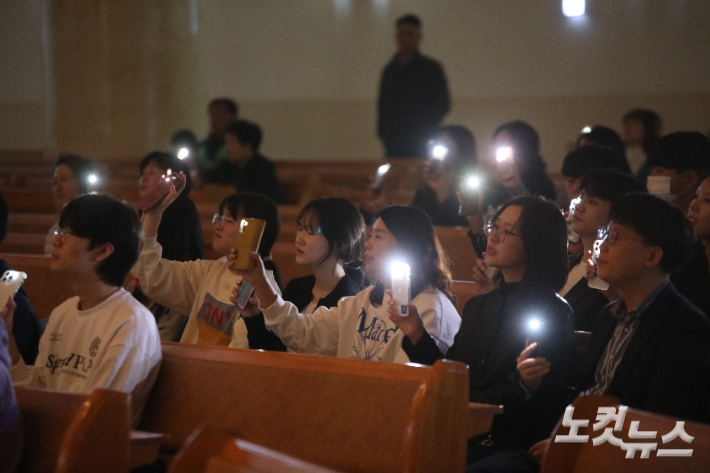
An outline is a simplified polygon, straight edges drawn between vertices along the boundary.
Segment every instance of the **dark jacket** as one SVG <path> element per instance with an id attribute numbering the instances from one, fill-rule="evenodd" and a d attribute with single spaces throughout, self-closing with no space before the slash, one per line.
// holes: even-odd
<path id="1" fill-rule="evenodd" d="M 29 300 L 25 289 L 21 286 L 13 299 L 17 306 L 14 313 L 12 334 L 15 340 L 18 350 L 26 365 L 33 365 L 38 354 L 38 347 L 40 338 L 42 333 L 39 320 Z M 11 269 L 7 259 L 0 259 L 0 275 Z M 5 300 L 2 304 L 4 307 Z"/>
<path id="2" fill-rule="evenodd" d="M 598 313 L 610 302 L 607 298 L 601 291 L 589 287 L 588 280 L 583 277 L 569 291 L 564 297 L 573 309 L 574 315 L 574 329 L 578 331 L 582 331 L 591 332 Z M 583 255 L 580 254 L 572 259 L 569 264 L 570 269 L 580 263 Z"/>
<path id="3" fill-rule="evenodd" d="M 266 328 L 263 314 L 253 317 L 244 317 L 248 332 L 249 348 L 276 351 L 286 351 L 286 347 L 276 335 Z M 312 292 L 316 279 L 314 275 L 292 279 L 283 291 L 282 299 L 292 303 L 301 311 L 314 299 Z M 364 288 L 346 274 L 336 285 L 332 292 L 318 301 L 317 307 L 333 308 L 341 298 L 356 295 Z"/>
<path id="4" fill-rule="evenodd" d="M 621 403 L 630 407 L 684 419 L 704 421 L 709 421 L 708 410 L 710 403 L 710 321 L 669 283 L 640 315 L 641 319 L 617 368 L 605 394 L 619 398 Z M 544 378 L 541 388 L 535 392 L 534 398 L 556 396 L 560 405 L 566 405 L 579 393 L 594 386 L 596 369 L 617 323 L 611 312 L 611 303 L 599 315 L 593 328 L 589 347 L 576 388 L 565 387 Z"/>
<path id="5" fill-rule="evenodd" d="M 255 192 L 267 195 L 275 202 L 279 202 L 281 191 L 274 164 L 261 154 L 257 153 L 251 157 L 242 168 L 228 160 L 221 161 L 210 171 L 208 181 L 213 183 L 234 186 L 238 192 Z"/>
<path id="6" fill-rule="evenodd" d="M 527 326 L 532 317 L 541 320 L 541 332 L 533 338 L 540 343 L 534 356 L 544 356 L 551 364 L 551 373 L 545 377 L 569 381 L 573 372 L 574 339 L 571 309 L 565 301 L 553 292 L 538 294 L 534 297 L 526 297 L 517 284 L 503 284 L 500 289 L 470 299 L 463 310 L 461 327 L 445 358 L 465 363 L 469 366 L 470 384 L 470 401 L 504 405 L 504 414 L 495 417 L 492 432 L 493 443 L 526 448 L 549 435 L 564 408 L 551 411 L 532 409 L 526 403 L 525 392 L 520 385 L 517 370 L 517 358 L 525 347 L 526 338 L 533 336 Z M 431 337 L 427 333 L 414 347 L 408 338 L 403 339 L 403 348 L 412 362 L 430 364 L 442 356 Z"/>
<path id="7" fill-rule="evenodd" d="M 428 185 L 417 190 L 411 206 L 418 208 L 426 213 L 430 218 L 434 226 L 468 226 L 468 222 L 465 217 L 459 216 L 459 209 L 460 205 L 455 190 L 450 191 L 449 196 L 442 202 L 439 201 L 435 190 Z"/>
<path id="8" fill-rule="evenodd" d="M 670 276 L 671 281 L 679 292 L 700 309 L 706 316 L 710 317 L 710 274 L 705 249 L 700 241 L 697 240 L 690 258 L 686 265 L 678 271 Z"/>
<path id="9" fill-rule="evenodd" d="M 385 68 L 381 77 L 378 105 L 378 135 L 384 142 L 387 156 L 396 157 L 426 157 L 428 139 L 450 109 L 449 91 L 443 69 L 437 61 L 416 53 L 411 61 L 404 65 L 399 63 L 396 55 Z"/>

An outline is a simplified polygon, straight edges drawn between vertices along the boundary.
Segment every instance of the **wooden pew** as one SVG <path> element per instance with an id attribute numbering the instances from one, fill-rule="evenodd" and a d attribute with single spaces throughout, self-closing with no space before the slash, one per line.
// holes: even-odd
<path id="1" fill-rule="evenodd" d="M 622 430 L 613 431 L 614 436 L 626 443 L 657 443 L 657 450 L 651 451 L 649 458 L 641 459 L 639 451 L 635 452 L 634 458 L 625 458 L 626 451 L 607 442 L 593 447 L 592 440 L 602 434 L 603 430 L 594 431 L 592 426 L 596 421 L 598 407 L 611 406 L 617 408 L 621 405 L 618 399 L 608 396 L 587 395 L 580 397 L 571 405 L 575 407 L 573 418 L 590 420 L 588 426 L 579 428 L 578 435 L 590 435 L 586 443 L 569 443 L 551 442 L 546 456 L 541 467 L 541 473 L 590 473 L 594 472 L 613 473 L 664 473 L 708 471 L 710 460 L 710 426 L 692 422 L 685 422 L 684 431 L 694 438 L 690 444 L 679 438 L 664 444 L 661 437 L 673 431 L 678 419 L 629 408 L 625 416 Z M 656 432 L 656 438 L 634 439 L 629 438 L 629 429 L 632 421 L 639 421 L 638 431 L 649 431 Z M 684 457 L 658 457 L 657 452 L 662 449 L 692 449 L 692 456 Z M 560 421 L 552 437 L 569 434 L 570 428 L 562 426 Z M 606 427 L 614 427 L 613 421 Z"/>
<path id="2" fill-rule="evenodd" d="M 126 473 L 129 467 L 130 423 L 130 398 L 128 394 L 114 391 L 96 390 L 91 395 L 35 390 L 17 387 L 16 392 L 24 430 L 24 446 L 19 471 L 38 473 L 86 473 L 105 472 Z"/>
<path id="3" fill-rule="evenodd" d="M 194 473 L 198 472 L 211 473 L 241 473 L 245 471 L 256 473 L 331 473 L 335 471 L 309 463 L 297 459 L 240 439 L 230 434 L 225 430 L 208 426 L 204 426 L 197 429 L 186 441 L 170 467 L 169 473 Z"/>
<path id="4" fill-rule="evenodd" d="M 8 231 L 14 233 L 23 233 L 46 234 L 49 230 L 59 219 L 59 215 L 53 213 L 49 214 L 33 213 L 11 213 L 9 216 L 9 222 Z"/>
<path id="5" fill-rule="evenodd" d="M 456 303 L 456 307 L 459 314 L 463 315 L 463 310 L 467 302 L 473 297 L 480 294 L 480 292 L 474 282 L 470 281 L 460 281 L 454 280 L 452 286 L 451 293 L 457 298 Z"/>
<path id="6" fill-rule="evenodd" d="M 435 233 L 440 242 L 442 247 L 452 262 L 451 271 L 453 280 L 472 281 L 472 271 L 476 261 L 478 258 L 474 251 L 468 235 L 469 228 L 465 227 L 435 227 Z"/>
<path id="7" fill-rule="evenodd" d="M 0 257 L 6 258 L 13 269 L 27 273 L 28 277 L 24 284 L 28 297 L 40 319 L 49 316 L 52 310 L 67 299 L 75 295 L 68 279 L 54 274 L 49 270 L 52 258 L 41 255 L 15 254 L 2 253 Z"/>
<path id="8" fill-rule="evenodd" d="M 164 343 L 161 370 L 149 398 L 141 424 L 141 429 L 171 435 L 165 452 L 174 454 L 194 429 L 204 423 L 235 432 L 240 438 L 292 456 L 338 470 L 366 472 L 407 472 L 460 471 L 464 468 L 468 421 L 468 372 L 463 364 L 441 360 L 432 367 L 401 365 L 324 357 Z"/>

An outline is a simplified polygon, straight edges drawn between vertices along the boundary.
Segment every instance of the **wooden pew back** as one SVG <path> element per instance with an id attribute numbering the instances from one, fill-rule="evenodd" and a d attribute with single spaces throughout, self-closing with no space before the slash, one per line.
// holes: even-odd
<path id="1" fill-rule="evenodd" d="M 170 467 L 169 473 L 192 473 L 196 472 L 215 473 L 242 473 L 246 472 L 253 473 L 334 473 L 334 470 L 327 469 L 283 454 L 237 438 L 223 429 L 219 429 L 209 426 L 204 426 L 197 429 L 188 439 L 183 446 Z"/>
<path id="2" fill-rule="evenodd" d="M 90 395 L 18 388 L 16 392 L 24 430 L 24 446 L 19 471 L 38 473 L 87 473 L 91 472 L 124 473 L 128 470 L 130 427 L 130 398 L 128 394 L 114 391 L 96 390 Z"/>
<path id="3" fill-rule="evenodd" d="M 472 281 L 472 271 L 477 259 L 478 259 L 468 236 L 468 227 L 435 227 L 435 233 L 440 242 L 443 249 L 451 261 L 451 266 L 452 278 L 455 280 L 468 281 Z"/>
<path id="4" fill-rule="evenodd" d="M 626 443 L 657 443 L 657 450 L 651 451 L 648 458 L 642 459 L 639 451 L 635 452 L 634 458 L 625 458 L 627 452 L 620 447 L 606 442 L 593 447 L 592 439 L 601 436 L 603 429 L 593 431 L 593 425 L 596 421 L 598 408 L 612 406 L 618 410 L 620 404 L 618 399 L 608 396 L 585 395 L 580 397 L 572 404 L 575 408 L 573 418 L 590 420 L 588 426 L 579 428 L 578 435 L 590 435 L 586 443 L 568 443 L 552 442 L 541 467 L 541 473 L 592 473 L 596 472 L 613 473 L 665 473 L 706 471 L 710 461 L 710 426 L 691 422 L 685 422 L 684 431 L 694 438 L 691 443 L 687 443 L 680 438 L 664 443 L 661 437 L 671 432 L 674 428 L 678 419 L 629 408 L 625 416 L 622 430 L 613 432 L 614 436 Z M 692 457 L 657 457 L 657 452 L 662 449 L 692 449 Z M 630 425 L 633 421 L 639 422 L 637 431 L 648 431 L 657 432 L 654 439 L 629 438 Z M 569 434 L 570 428 L 559 423 L 552 437 Z M 615 427 L 613 420 L 607 427 Z"/>
<path id="5" fill-rule="evenodd" d="M 174 453 L 195 428 L 204 423 L 232 431 L 240 438 L 310 462 L 345 471 L 392 472 L 461 471 L 465 462 L 465 448 L 468 425 L 468 376 L 466 367 L 457 363 L 440 361 L 432 367 L 408 366 L 324 357 L 164 343 L 161 370 L 147 404 L 140 429 L 171 435 L 168 447 Z"/>

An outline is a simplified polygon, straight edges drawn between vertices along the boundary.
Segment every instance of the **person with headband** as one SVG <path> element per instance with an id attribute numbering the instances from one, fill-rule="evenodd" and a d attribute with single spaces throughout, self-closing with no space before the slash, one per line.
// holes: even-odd
<path id="1" fill-rule="evenodd" d="M 366 275 L 378 283 L 361 291 L 355 296 L 343 298 L 333 308 L 320 307 L 310 314 L 304 314 L 292 303 L 284 300 L 267 280 L 261 258 L 253 252 L 254 268 L 250 271 L 234 271 L 253 286 L 259 309 L 263 313 L 267 327 L 275 333 L 288 348 L 298 353 L 315 354 L 345 358 L 406 363 L 410 360 L 402 349 L 403 332 L 389 319 L 386 290 L 392 287 L 391 265 L 395 262 L 407 262 L 411 270 L 411 307 L 415 307 L 433 338 L 436 348 L 441 354 L 447 351 L 460 324 L 460 318 L 451 300 L 450 291 L 451 279 L 446 260 L 428 216 L 416 208 L 404 206 L 391 206 L 382 210 L 375 222 L 370 236 L 365 244 L 364 260 Z M 245 312 L 244 317 L 253 315 Z"/>
<path id="2" fill-rule="evenodd" d="M 143 294 L 158 304 L 189 316 L 180 342 L 184 343 L 241 348 L 249 348 L 247 330 L 238 308 L 229 301 L 231 291 L 238 279 L 230 273 L 227 258 L 239 235 L 241 218 L 254 218 L 267 221 L 259 250 L 270 268 L 265 275 L 277 290 L 280 285 L 278 270 L 270 258 L 271 249 L 277 238 L 280 230 L 280 218 L 276 204 L 265 195 L 253 193 L 234 194 L 222 200 L 212 222 L 214 226 L 213 249 L 224 256 L 218 260 L 174 261 L 162 258 L 162 247 L 157 241 L 157 234 L 163 213 L 179 195 L 173 185 L 168 195 L 160 204 L 143 214 L 144 246 L 139 258 L 131 270 L 131 276 Z"/>
<path id="3" fill-rule="evenodd" d="M 411 362 L 430 364 L 441 358 L 462 362 L 470 367 L 469 401 L 505 405 L 505 412 L 494 419 L 491 433 L 472 438 L 469 444 L 468 463 L 488 461 L 485 457 L 501 451 L 524 463 L 535 463 L 526 451 L 536 442 L 547 437 L 564 409 L 548 410 L 545 406 L 534 408 L 526 403 L 526 394 L 516 370 L 518 356 L 526 346 L 534 347 L 537 355 L 546 357 L 550 377 L 562 381 L 572 381 L 574 351 L 573 315 L 570 306 L 555 293 L 563 286 L 567 275 L 566 226 L 563 216 L 554 204 L 532 196 L 521 196 L 505 203 L 496 213 L 486 231 L 489 237 L 485 263 L 499 268 L 504 280 L 496 290 L 471 298 L 463 309 L 461 326 L 450 349 L 443 354 L 413 305 L 409 306 L 410 315 L 405 317 L 395 308 L 399 301 L 391 301 L 390 318 L 405 335 L 402 345 Z"/>

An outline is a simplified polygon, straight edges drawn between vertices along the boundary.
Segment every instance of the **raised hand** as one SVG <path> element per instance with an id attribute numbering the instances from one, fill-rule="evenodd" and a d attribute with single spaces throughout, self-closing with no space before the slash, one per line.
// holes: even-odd
<path id="1" fill-rule="evenodd" d="M 263 307 L 270 307 L 276 300 L 278 296 L 272 287 L 267 278 L 263 262 L 261 258 L 256 252 L 252 251 L 250 256 L 254 263 L 251 270 L 241 270 L 233 268 L 232 265 L 236 257 L 233 247 L 228 257 L 228 263 L 229 271 L 233 274 L 241 277 L 252 285 L 254 289 L 254 295 Z"/>

